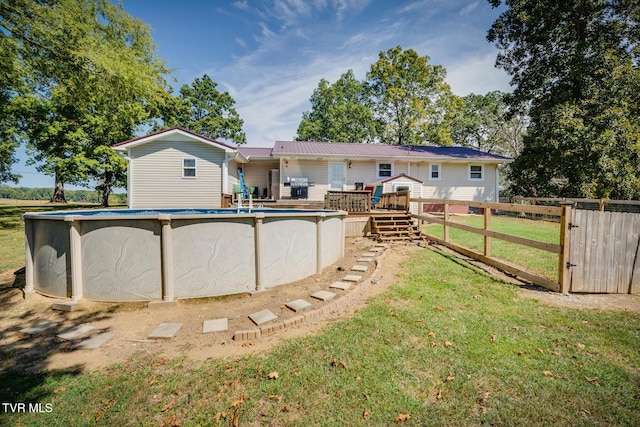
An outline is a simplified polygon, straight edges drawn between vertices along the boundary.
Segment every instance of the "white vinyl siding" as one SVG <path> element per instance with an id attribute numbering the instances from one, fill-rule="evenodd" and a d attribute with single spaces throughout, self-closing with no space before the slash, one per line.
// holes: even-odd
<path id="1" fill-rule="evenodd" d="M 270 169 L 279 169 L 279 161 L 270 161 L 259 159 L 251 160 L 247 163 L 242 165 L 246 183 L 248 190 L 252 187 L 258 187 L 258 196 L 262 197 L 264 191 L 268 186 Z"/>
<path id="2" fill-rule="evenodd" d="M 220 207 L 221 202 L 222 164 L 225 154 L 223 150 L 185 137 L 175 135 L 168 139 L 155 141 L 132 148 L 130 152 L 131 186 L 133 190 L 130 208 L 213 208 Z M 197 167 L 197 176 L 187 179 L 183 179 L 184 169 L 183 159 L 195 159 Z"/>
<path id="3" fill-rule="evenodd" d="M 430 172 L 430 166 L 427 162 L 418 166 L 412 166 L 412 176 L 416 178 L 424 181 L 422 197 L 427 198 L 442 198 L 463 200 L 486 201 L 497 201 L 497 191 L 495 185 L 496 164 L 482 164 L 483 180 L 469 180 L 469 165 L 461 163 L 441 163 L 440 171 L 441 177 L 440 181 L 433 180 L 429 180 Z"/>
<path id="4" fill-rule="evenodd" d="M 283 166 L 280 172 L 280 181 L 281 179 L 280 194 L 280 198 L 290 198 L 290 187 L 282 185 L 288 178 L 296 178 L 307 177 L 310 182 L 314 182 L 314 186 L 308 187 L 308 200 L 313 201 L 323 201 L 325 195 L 328 190 L 328 165 L 326 160 L 289 159 L 283 161 Z"/>

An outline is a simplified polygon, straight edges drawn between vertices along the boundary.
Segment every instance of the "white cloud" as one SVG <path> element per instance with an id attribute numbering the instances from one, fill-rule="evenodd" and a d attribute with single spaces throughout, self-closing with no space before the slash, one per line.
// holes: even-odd
<path id="1" fill-rule="evenodd" d="M 476 10 L 479 4 L 479 0 L 478 2 L 477 0 L 473 2 L 464 7 L 460 12 L 460 14 L 461 16 L 470 14 L 471 13 L 475 10 Z"/>
<path id="2" fill-rule="evenodd" d="M 509 93 L 512 89 L 509 84 L 510 78 L 506 73 L 494 67 L 495 59 L 495 53 L 488 53 L 481 56 L 474 56 L 465 58 L 448 66 L 447 81 L 455 94 L 461 96 L 465 96 L 471 93 L 479 94 L 483 95 L 491 91 L 498 90 Z"/>

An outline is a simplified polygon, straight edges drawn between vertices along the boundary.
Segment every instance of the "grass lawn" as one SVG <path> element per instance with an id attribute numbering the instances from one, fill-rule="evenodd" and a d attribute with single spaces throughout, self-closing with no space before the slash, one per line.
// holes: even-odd
<path id="1" fill-rule="evenodd" d="M 0 402 L 42 402 L 43 413 L 0 414 L 0 424 L 32 426 L 75 425 L 132 425 L 149 426 L 284 425 L 317 426 L 366 425 L 489 425 L 618 426 L 640 425 L 640 314 L 635 312 L 580 310 L 544 306 L 533 300 L 519 298 L 517 289 L 436 250 L 423 249 L 406 262 L 403 277 L 385 293 L 377 297 L 355 315 L 308 337 L 289 340 L 267 353 L 233 359 L 212 359 L 203 363 L 184 359 L 140 358 L 93 373 L 60 371 L 31 374 L 10 370 L 0 373 Z"/>
<path id="2" fill-rule="evenodd" d="M 68 204 L 42 204 L 30 206 L 14 205 L 7 204 L 7 205 L 0 204 L 0 272 L 10 269 L 17 269 L 23 266 L 25 261 L 24 242 L 24 223 L 21 218 L 21 215 L 26 212 L 43 212 L 60 210 L 81 209 L 88 209 L 96 206 L 85 204 L 80 205 Z"/>
<path id="3" fill-rule="evenodd" d="M 512 263 L 534 274 L 556 281 L 558 280 L 558 255 L 553 253 L 493 238 L 491 242 L 491 257 Z M 527 238 L 543 242 L 558 244 L 560 237 L 560 227 L 559 223 L 493 215 L 491 222 L 491 230 L 515 236 Z M 484 243 L 482 235 L 450 227 L 449 232 L 450 241 L 478 252 L 483 253 Z M 472 215 L 470 216 L 450 216 L 451 221 L 478 228 L 484 228 L 484 217 L 480 215 Z M 423 227 L 423 232 L 443 238 L 443 226 L 439 224 L 430 224 Z"/>

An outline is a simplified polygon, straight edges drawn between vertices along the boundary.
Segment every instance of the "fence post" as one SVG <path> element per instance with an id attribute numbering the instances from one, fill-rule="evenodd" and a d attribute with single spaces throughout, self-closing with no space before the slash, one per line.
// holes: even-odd
<path id="1" fill-rule="evenodd" d="M 449 206 L 448 202 L 445 201 L 443 205 L 443 214 L 444 219 L 443 230 L 443 238 L 445 242 L 449 242 L 449 231 L 447 223 L 449 220 Z"/>
<path id="2" fill-rule="evenodd" d="M 492 213 L 490 208 L 484 207 L 484 230 L 490 230 Z M 484 235 L 484 255 L 490 258 L 491 254 L 491 237 Z"/>
<path id="3" fill-rule="evenodd" d="M 559 255 L 559 261 L 558 272 L 560 288 L 559 292 L 565 294 L 569 292 L 571 275 L 570 253 L 571 227 L 570 227 L 573 216 L 572 212 L 573 202 L 561 202 L 562 212 L 560 222 L 561 226 L 560 233 L 560 238 L 561 252 Z"/>

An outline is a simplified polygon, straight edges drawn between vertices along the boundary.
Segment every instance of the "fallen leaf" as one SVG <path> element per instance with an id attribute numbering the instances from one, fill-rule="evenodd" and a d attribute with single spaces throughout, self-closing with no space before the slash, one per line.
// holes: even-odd
<path id="1" fill-rule="evenodd" d="M 157 378 L 153 378 L 149 383 L 149 385 L 152 385 L 158 382 Z"/>
<path id="2" fill-rule="evenodd" d="M 540 353 L 544 354 L 544 350 L 540 348 L 537 348 L 537 351 Z"/>
<path id="3" fill-rule="evenodd" d="M 164 412 L 172 408 L 176 401 L 174 398 L 173 400 L 166 404 L 166 406 L 165 404 L 161 410 L 161 412 Z"/>
<path id="4" fill-rule="evenodd" d="M 358 376 L 354 379 L 357 381 L 361 381 L 363 379 L 359 376 Z"/>
<path id="5" fill-rule="evenodd" d="M 444 310 L 443 308 L 439 306 L 435 306 L 435 309 L 438 311 L 444 311 Z"/>
<path id="6" fill-rule="evenodd" d="M 450 373 L 448 377 L 447 375 L 446 381 L 453 381 L 455 380 L 455 376 L 454 375 Z"/>
<path id="7" fill-rule="evenodd" d="M 166 421 L 161 423 L 161 427 L 179 427 L 181 424 L 177 418 L 175 416 L 171 415 L 170 415 Z"/>
<path id="8" fill-rule="evenodd" d="M 277 371 L 274 371 L 270 373 L 269 372 L 268 377 L 270 379 L 276 379 L 280 376 L 279 375 Z"/>
<path id="9" fill-rule="evenodd" d="M 444 346 L 447 347 L 454 345 L 449 341 L 445 341 Z"/>
<path id="10" fill-rule="evenodd" d="M 480 297 L 482 295 L 477 294 L 472 296 L 474 297 L 472 298 L 476 299 Z"/>
<path id="11" fill-rule="evenodd" d="M 551 373 L 553 372 L 547 371 L 543 371 L 543 373 L 546 377 L 553 378 L 554 378 L 553 374 Z"/>
<path id="12" fill-rule="evenodd" d="M 270 400 L 271 399 L 278 399 L 280 396 L 276 394 L 273 394 L 268 396 Z"/>
<path id="13" fill-rule="evenodd" d="M 544 330 L 544 329 L 548 328 L 544 325 L 539 325 L 539 328 Z"/>
<path id="14" fill-rule="evenodd" d="M 57 393 L 66 391 L 66 388 L 64 387 L 60 387 L 55 389 L 54 389 L 53 393 L 54 393 L 58 394 Z"/>
<path id="15" fill-rule="evenodd" d="M 519 351 L 518 350 L 517 355 L 520 356 L 527 354 L 527 352 L 525 351 Z"/>
<path id="16" fill-rule="evenodd" d="M 391 298 L 385 298 L 384 302 L 385 304 L 389 304 L 391 300 L 389 299 Z"/>
<path id="17" fill-rule="evenodd" d="M 549 351 L 550 354 L 558 356 L 560 355 L 560 353 L 555 351 Z"/>
<path id="18" fill-rule="evenodd" d="M 232 407 L 235 407 L 245 402 L 245 397 L 243 393 L 240 397 L 240 399 L 233 401 L 231 404 Z"/>
<path id="19" fill-rule="evenodd" d="M 234 371 L 234 367 L 230 365 L 226 365 L 225 368 L 227 372 L 231 372 Z"/>
<path id="20" fill-rule="evenodd" d="M 581 349 L 584 349 L 586 346 L 582 343 L 577 343 L 577 347 Z"/>
<path id="21" fill-rule="evenodd" d="M 250 342 L 246 342 L 242 344 L 242 347 L 246 347 L 253 346 L 254 344 L 253 342 L 249 341 Z"/>
<path id="22" fill-rule="evenodd" d="M 435 333 L 432 331 L 430 331 L 428 335 L 430 337 L 434 337 L 435 339 Z"/>
<path id="23" fill-rule="evenodd" d="M 520 327 L 516 325 L 517 326 L 513 326 L 513 328 L 515 331 L 519 331 L 520 329 Z"/>
<path id="24" fill-rule="evenodd" d="M 404 422 L 410 419 L 411 417 L 411 415 L 410 414 L 406 414 L 400 413 L 395 419 L 396 422 Z"/>
<path id="25" fill-rule="evenodd" d="M 491 339 L 490 339 L 493 344 L 496 340 L 496 334 L 492 334 L 491 337 Z"/>
<path id="26" fill-rule="evenodd" d="M 438 400 L 442 400 L 443 398 L 443 394 L 441 390 L 439 390 L 436 396 L 437 401 Z"/>
<path id="27" fill-rule="evenodd" d="M 95 419 L 95 423 L 98 423 L 102 417 L 102 413 L 101 412 L 97 412 L 94 419 Z"/>
<path id="28" fill-rule="evenodd" d="M 437 347 L 437 343 L 436 342 L 432 342 L 428 345 L 431 345 L 429 346 L 433 348 Z"/>
<path id="29" fill-rule="evenodd" d="M 288 405 L 284 405 L 282 410 L 284 411 L 282 412 L 289 412 L 291 411 L 291 407 Z"/>
<path id="30" fill-rule="evenodd" d="M 416 322 L 421 323 L 425 322 L 424 321 L 424 319 L 417 319 Z"/>
<path id="31" fill-rule="evenodd" d="M 363 412 L 363 420 L 367 420 L 369 417 L 369 412 L 365 409 Z"/>
<path id="32" fill-rule="evenodd" d="M 217 399 L 219 400 L 223 395 L 223 391 L 219 391 L 216 396 Z"/>
<path id="33" fill-rule="evenodd" d="M 339 398 L 343 395 L 342 394 L 341 392 L 336 392 L 335 396 Z"/>
<path id="34" fill-rule="evenodd" d="M 599 387 L 601 385 L 597 382 L 598 378 L 599 377 L 595 377 L 591 378 L 587 377 L 586 380 L 590 383 L 594 385 Z"/>

